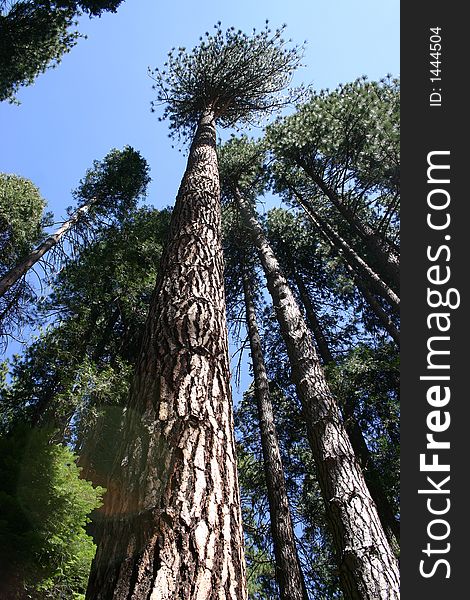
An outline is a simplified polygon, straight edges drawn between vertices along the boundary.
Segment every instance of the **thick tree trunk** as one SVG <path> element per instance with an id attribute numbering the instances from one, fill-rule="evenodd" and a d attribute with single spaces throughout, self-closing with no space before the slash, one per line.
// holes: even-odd
<path id="1" fill-rule="evenodd" d="M 93 565 L 86 597 L 90 600 L 244 600 L 246 596 L 244 556 L 232 415 L 221 240 L 220 197 L 214 116 L 208 111 L 202 117 L 190 150 L 187 168 L 180 187 L 172 217 L 169 240 L 162 258 L 156 289 L 151 305 L 127 413 L 127 433 L 120 466 L 109 483 L 104 512 L 105 524 Z"/>
<path id="2" fill-rule="evenodd" d="M 383 527 L 392 548 L 397 555 L 399 551 L 400 531 L 400 525 L 395 515 L 391 505 L 386 495 L 383 490 L 375 464 L 366 442 L 361 428 L 354 414 L 354 402 L 350 395 L 343 404 L 343 411 L 345 422 L 345 427 L 351 441 L 352 446 L 362 468 L 367 485 L 373 499 L 376 504 L 378 513 Z"/>
<path id="3" fill-rule="evenodd" d="M 328 242 L 342 252 L 346 261 L 351 267 L 376 293 L 385 299 L 396 313 L 399 313 L 400 303 L 400 299 L 390 287 L 381 278 L 355 251 L 329 224 L 316 213 L 313 209 L 300 195 L 296 193 L 296 197 L 299 202 L 305 209 L 310 219 Z"/>
<path id="4" fill-rule="evenodd" d="M 247 325 L 250 344 L 255 386 L 255 391 L 260 429 L 266 483 L 270 514 L 270 521 L 276 565 L 276 575 L 281 600 L 308 600 L 308 598 L 297 552 L 293 527 L 291 519 L 282 463 L 274 420 L 273 410 L 270 397 L 268 381 L 252 295 L 248 276 L 243 274 L 243 283 Z"/>
<path id="5" fill-rule="evenodd" d="M 362 469 L 369 491 L 376 505 L 380 520 L 394 552 L 397 553 L 400 536 L 400 527 L 390 504 L 379 482 L 379 476 L 373 459 L 365 440 L 360 426 L 354 414 L 354 405 L 352 397 L 348 397 L 342 406 L 345 427 L 350 439 L 353 449 Z M 334 362 L 329 346 L 305 285 L 300 274 L 293 271 L 293 277 L 299 291 L 300 298 L 305 310 L 308 324 L 313 334 L 323 365 L 327 365 Z"/>
<path id="6" fill-rule="evenodd" d="M 362 221 L 351 211 L 338 194 L 327 185 L 308 165 L 302 164 L 304 171 L 327 197 L 343 217 L 357 232 L 363 240 L 375 258 L 377 264 L 381 271 L 391 282 L 395 290 L 399 290 L 400 281 L 399 262 L 399 258 L 396 253 L 394 245 L 387 240 L 379 237 L 373 229 L 366 223 Z"/>
<path id="7" fill-rule="evenodd" d="M 292 378 L 302 405 L 309 443 L 316 463 L 319 481 L 336 549 L 343 592 L 348 600 L 396 600 L 399 596 L 399 577 L 397 561 L 390 547 L 344 426 L 336 402 L 329 389 L 309 331 L 275 257 L 249 204 L 237 191 L 235 196 L 243 216 L 252 233 L 254 243 L 259 253 L 292 368 Z"/>
<path id="8" fill-rule="evenodd" d="M 52 248 L 57 245 L 67 232 L 78 222 L 85 217 L 92 205 L 95 201 L 92 201 L 76 210 L 76 211 L 56 232 L 52 234 L 27 256 L 16 265 L 0 279 L 0 298 L 24 275 Z"/>

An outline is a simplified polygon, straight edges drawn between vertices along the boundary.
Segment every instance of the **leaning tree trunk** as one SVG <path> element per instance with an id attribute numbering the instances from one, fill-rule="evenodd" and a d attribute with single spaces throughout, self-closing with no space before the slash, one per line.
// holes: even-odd
<path id="1" fill-rule="evenodd" d="M 243 276 L 243 283 L 247 325 L 251 352 L 255 385 L 255 391 L 260 429 L 266 485 L 270 512 L 270 521 L 276 567 L 276 576 L 281 600 L 308 600 L 308 597 L 296 547 L 294 531 L 291 518 L 281 458 L 270 395 L 267 375 L 263 357 L 262 348 L 249 279 L 245 272 Z"/>
<path id="2" fill-rule="evenodd" d="M 298 290 L 301 302 L 305 310 L 308 325 L 313 334 L 319 355 L 324 366 L 334 361 L 327 341 L 321 326 L 308 291 L 301 275 L 295 271 L 295 267 L 292 267 L 291 273 Z"/>
<path id="3" fill-rule="evenodd" d="M 369 290 L 367 285 L 357 273 L 352 268 L 347 262 L 346 267 L 351 274 L 359 290 L 375 315 L 383 327 L 394 341 L 399 348 L 400 346 L 400 334 L 398 329 L 390 316 L 382 307 L 373 293 Z"/>
<path id="4" fill-rule="evenodd" d="M 96 202 L 96 198 L 88 203 L 77 209 L 69 219 L 63 223 L 61 227 L 52 234 L 45 240 L 27 256 L 23 259 L 9 271 L 0 279 L 0 298 L 24 275 L 50 250 L 57 245 L 69 230 L 86 216 L 89 211 L 91 206 Z"/>
<path id="5" fill-rule="evenodd" d="M 108 498 L 104 507 L 104 525 L 93 566 L 86 597 L 90 600 L 216 600 L 244 600 L 246 596 L 244 556 L 232 415 L 221 240 L 220 198 L 214 117 L 208 110 L 201 119 L 190 150 L 187 168 L 178 193 L 170 227 L 170 235 L 162 260 L 127 410 L 127 430 L 121 458 L 121 472 L 118 467 L 108 486 Z"/>
<path id="6" fill-rule="evenodd" d="M 396 247 L 386 239 L 380 238 L 370 226 L 359 219 L 344 202 L 340 196 L 326 184 L 324 180 L 315 173 L 313 169 L 302 163 L 304 171 L 327 197 L 353 229 L 357 231 L 374 257 L 378 266 L 383 274 L 387 276 L 396 290 L 399 290 L 400 282 L 399 259 L 396 253 Z"/>
<path id="7" fill-rule="evenodd" d="M 355 251 L 317 212 L 303 199 L 301 195 L 294 191 L 296 197 L 298 201 L 305 210 L 310 219 L 319 231 L 331 245 L 343 253 L 345 260 L 351 267 L 375 292 L 386 300 L 394 311 L 398 314 L 400 309 L 400 299 L 390 287 Z"/>
<path id="8" fill-rule="evenodd" d="M 309 331 L 278 263 L 248 202 L 235 189 L 235 197 L 244 219 L 249 227 L 261 260 L 291 365 L 292 377 L 300 400 L 307 429 L 307 434 L 317 468 L 319 482 L 336 550 L 343 592 L 348 600 L 395 600 L 399 598 L 399 575 L 397 561 L 390 547 L 341 418 L 338 406 L 328 387 L 320 362 L 314 348 Z"/>

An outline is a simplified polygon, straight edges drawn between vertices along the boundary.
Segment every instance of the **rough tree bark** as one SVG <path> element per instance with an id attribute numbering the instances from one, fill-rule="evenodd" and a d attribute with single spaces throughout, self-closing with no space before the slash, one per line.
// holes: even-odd
<path id="1" fill-rule="evenodd" d="M 273 252 L 248 202 L 235 190 L 235 198 L 245 221 L 250 229 L 253 241 L 260 257 L 287 350 L 292 370 L 291 375 L 301 402 L 307 429 L 307 435 L 317 468 L 318 477 L 336 550 L 342 588 L 347 600 L 395 600 L 399 598 L 399 575 L 397 561 L 390 547 L 344 426 L 337 403 L 328 387 L 320 362 L 313 345 L 309 331 Z"/>
<path id="2" fill-rule="evenodd" d="M 269 505 L 271 530 L 273 541 L 276 569 L 276 575 L 281 600 L 309 600 L 296 548 L 295 538 L 288 501 L 283 468 L 275 425 L 267 375 L 262 350 L 261 339 L 259 333 L 250 283 L 248 275 L 243 273 L 243 283 L 246 317 L 251 353 L 255 385 L 255 393 L 261 437 L 265 478 Z"/>
<path id="3" fill-rule="evenodd" d="M 400 532 L 400 527 L 390 503 L 379 482 L 379 477 L 375 463 L 364 437 L 362 430 L 355 416 L 354 406 L 354 399 L 349 395 L 341 405 L 345 428 L 349 437 L 355 454 L 358 459 L 371 495 L 376 505 L 380 520 L 393 550 L 396 554 L 399 548 Z M 335 362 L 320 323 L 318 319 L 307 289 L 300 274 L 294 272 L 293 277 L 299 291 L 299 295 L 306 314 L 308 324 L 313 334 L 323 365 L 327 365 Z"/>
<path id="4" fill-rule="evenodd" d="M 201 119 L 190 150 L 187 168 L 180 187 L 172 217 L 169 239 L 160 266 L 156 289 L 152 300 L 127 412 L 126 437 L 121 466 L 109 482 L 104 514 L 105 523 L 93 565 L 86 597 L 91 600 L 246 600 L 246 591 L 242 528 L 233 431 L 221 240 L 220 198 L 214 117 L 212 112 L 206 111 Z"/>

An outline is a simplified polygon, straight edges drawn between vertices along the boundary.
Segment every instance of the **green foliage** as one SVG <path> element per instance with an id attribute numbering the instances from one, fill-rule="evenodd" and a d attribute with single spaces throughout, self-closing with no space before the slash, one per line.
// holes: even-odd
<path id="1" fill-rule="evenodd" d="M 310 269 L 310 274 L 315 274 L 315 283 L 320 287 L 327 285 L 327 276 L 325 272 L 325 257 L 320 246 L 318 238 L 309 226 L 302 213 L 294 213 L 281 208 L 273 208 L 268 212 L 266 225 L 269 238 L 281 263 L 287 266 L 289 272 L 294 268 L 300 272 Z"/>
<path id="2" fill-rule="evenodd" d="M 0 438 L 0 558 L 2 565 L 2 579 L 0 587 L 4 599 L 23 598 L 28 593 L 35 598 L 72 598 L 85 591 L 89 568 L 95 551 L 95 546 L 85 530 L 89 513 L 100 505 L 104 489 L 92 486 L 88 481 L 80 478 L 80 469 L 75 462 L 76 458 L 68 448 L 50 442 L 51 431 L 35 430 L 20 426 Z"/>
<path id="3" fill-rule="evenodd" d="M 279 121 L 267 129 L 268 142 L 277 155 L 285 158 L 316 163 L 316 168 L 335 169 L 340 177 L 342 169 L 350 169 L 354 171 L 354 175 L 362 179 L 363 184 L 380 186 L 386 181 L 396 184 L 398 175 L 399 131 L 399 80 L 386 78 L 379 82 L 369 82 L 364 79 L 359 79 L 352 83 L 341 85 L 334 91 L 324 90 L 312 93 L 311 98 L 299 107 L 296 113 Z"/>
<path id="4" fill-rule="evenodd" d="M 157 69 L 151 72 L 155 82 L 154 88 L 157 92 L 157 100 L 151 105 L 165 104 L 163 118 L 169 118 L 171 133 L 177 132 L 189 138 L 206 108 L 213 110 L 218 121 L 224 127 L 232 127 L 239 123 L 245 123 L 271 112 L 284 105 L 290 97 L 281 95 L 290 82 L 293 73 L 300 64 L 302 49 L 298 47 L 288 48 L 286 41 L 282 38 L 284 27 L 272 32 L 267 25 L 262 31 L 248 35 L 232 27 L 224 33 L 219 22 L 215 27 L 214 35 L 207 32 L 200 39 L 200 44 L 190 52 L 181 47 L 170 51 L 163 70 Z"/>
<path id="5" fill-rule="evenodd" d="M 58 271 L 66 261 L 71 250 L 76 253 L 112 225 L 124 221 L 136 208 L 137 201 L 145 195 L 147 186 L 150 180 L 148 164 L 138 151 L 126 145 L 122 150 L 112 149 L 102 161 L 95 161 L 73 194 L 79 208 L 86 205 L 86 210 L 79 212 L 72 208 L 68 209 L 71 219 L 71 227 L 57 240 L 40 264 L 48 276 L 55 267 Z M 5 274 L 28 256 L 33 241 L 25 242 L 26 238 L 43 234 L 38 222 L 39 212 L 44 203 L 31 183 L 13 176 L 3 176 L 0 180 L 0 232 L 4 249 L 0 250 L 0 260 L 8 257 L 9 261 L 5 266 L 0 263 L 0 276 Z M 37 286 L 32 287 L 30 274 L 26 273 L 0 298 L 0 334 L 6 345 L 7 336 L 22 328 L 36 299 Z"/>
<path id="6" fill-rule="evenodd" d="M 0 173 L 0 277 L 4 276 L 20 260 L 31 251 L 44 234 L 43 228 L 50 223 L 50 214 L 43 214 L 45 202 L 36 186 L 29 180 L 18 176 Z M 6 345 L 9 336 L 30 319 L 29 309 L 34 296 L 34 292 L 28 281 L 22 280 L 0 298 L 0 345 Z"/>
<path id="7" fill-rule="evenodd" d="M 168 210 L 160 210 L 144 207 L 130 212 L 127 218 L 100 232 L 92 244 L 81 249 L 80 254 L 63 269 L 54 283 L 51 296 L 44 304 L 45 314 L 59 310 L 62 318 L 82 330 L 83 340 L 90 354 L 95 343 L 100 351 L 95 354 L 95 360 L 121 355 L 130 361 L 135 358 L 140 342 L 140 333 L 146 318 L 151 295 L 153 291 L 160 257 L 169 225 L 170 214 Z M 100 346 L 97 341 L 100 336 L 105 336 L 108 324 L 110 330 Z M 83 334 L 90 329 L 92 334 Z"/>
<path id="8" fill-rule="evenodd" d="M 243 135 L 239 137 L 232 136 L 230 140 L 218 147 L 219 173 L 222 197 L 227 201 L 231 199 L 236 188 L 243 191 L 244 195 L 252 201 L 264 193 L 268 182 L 268 173 L 265 166 L 266 152 L 265 148 L 261 142 L 250 139 Z"/>
<path id="9" fill-rule="evenodd" d="M 275 578 L 275 564 L 273 554 L 269 520 L 268 502 L 265 490 L 265 479 L 260 449 L 256 447 L 256 452 L 250 447 L 248 439 L 240 439 L 237 444 L 237 455 L 245 544 L 245 556 L 247 571 L 248 596 L 250 600 L 273 600 L 278 597 L 277 585 Z M 237 414 L 237 421 L 244 416 Z M 256 415 L 252 415 L 255 419 L 254 423 L 258 422 Z M 257 430 L 253 435 L 258 435 Z M 255 402 L 250 397 L 250 401 Z"/>
<path id="10" fill-rule="evenodd" d="M 38 189 L 30 180 L 14 175 L 0 173 L 0 276 L 17 262 L 20 258 L 27 254 L 43 235 L 43 228 L 45 224 L 43 213 L 46 204 Z"/>
<path id="11" fill-rule="evenodd" d="M 346 399 L 353 403 L 355 416 L 365 436 L 368 445 L 374 457 L 374 463 L 380 475 L 380 483 L 396 512 L 399 512 L 399 442 L 400 438 L 399 425 L 399 355 L 394 344 L 380 344 L 373 347 L 360 343 L 357 347 L 351 349 L 339 364 L 329 369 L 329 378 L 331 385 L 340 401 L 344 403 Z"/>
<path id="12" fill-rule="evenodd" d="M 102 161 L 94 161 L 93 166 L 86 174 L 73 194 L 79 206 L 93 202 L 93 215 L 106 215 L 110 213 L 119 221 L 128 213 L 135 208 L 138 200 L 145 196 L 147 186 L 150 181 L 148 164 L 138 151 L 129 146 L 125 146 L 122 150 L 112 149 Z"/>
<path id="13" fill-rule="evenodd" d="M 46 321 L 56 316 L 56 322 L 25 350 L 23 356 L 14 358 L 11 367 L 11 383 L 1 391 L 0 422 L 6 429 L 19 420 L 30 422 L 52 422 L 64 432 L 66 439 L 76 440 L 94 424 L 104 405 L 122 405 L 126 397 L 131 373 L 130 366 L 136 361 L 151 294 L 153 290 L 160 256 L 169 221 L 169 212 L 144 208 L 131 212 L 125 220 L 101 231 L 93 243 L 81 249 L 77 255 L 60 273 L 54 282 L 52 295 L 42 304 L 41 310 Z"/>
<path id="14" fill-rule="evenodd" d="M 309 184 L 308 195 L 315 197 L 323 195 L 322 183 L 336 194 L 348 207 L 390 238 L 395 239 L 397 235 L 399 186 L 399 81 L 388 77 L 379 82 L 368 82 L 365 78 L 340 86 L 335 91 L 323 90 L 313 93 L 310 99 L 299 107 L 295 113 L 278 121 L 267 128 L 266 141 L 276 160 L 273 167 L 274 183 L 277 191 L 288 191 L 291 185 Z"/>
<path id="15" fill-rule="evenodd" d="M 90 16 L 100 16 L 104 12 L 110 12 L 115 13 L 123 0 L 56 0 L 51 4 L 55 4 L 57 7 L 66 8 L 73 8 L 77 13 L 81 12 Z"/>
<path id="16" fill-rule="evenodd" d="M 98 17 L 103 11 L 115 12 L 122 0 L 0 0 L 0 101 L 17 102 L 15 96 L 21 86 L 31 85 L 39 74 L 59 63 L 63 55 L 71 50 L 81 36 L 73 27 L 77 24 L 76 18 L 83 13 Z"/>
<path id="17" fill-rule="evenodd" d="M 294 212 L 279 208 L 274 208 L 267 213 L 266 226 L 268 238 L 294 293 L 301 307 L 304 303 L 298 291 L 298 278 L 302 280 L 306 289 L 317 318 L 322 326 L 323 333 L 337 352 L 349 348 L 358 337 L 362 328 L 361 315 L 355 308 L 355 294 L 349 278 L 344 278 L 344 271 L 338 263 L 338 258 L 312 227 L 303 212 Z"/>
<path id="18" fill-rule="evenodd" d="M 68 31 L 73 24 L 74 10 L 58 8 L 51 11 L 46 3 L 38 3 L 30 1 L 24 2 L 14 2 L 9 11 L 0 15 L 0 54 L 2 58 L 0 64 L 0 101 L 8 100 L 12 103 L 16 101 L 15 96 L 21 86 L 32 84 L 39 73 L 43 72 L 50 66 L 55 66 L 60 61 L 61 57 L 75 45 L 79 36 L 78 31 Z M 2 13 L 7 3 L 6 1 L 1 4 Z"/>
<path id="19" fill-rule="evenodd" d="M 136 208 L 138 201 L 144 198 L 150 180 L 148 163 L 139 152 L 129 146 L 125 146 L 122 150 L 112 149 L 101 161 L 95 160 L 92 167 L 88 170 L 76 189 L 72 193 L 77 206 L 68 208 L 70 216 L 80 207 L 87 206 L 87 212 L 82 214 L 67 233 L 67 239 L 72 245 L 75 252 L 79 251 L 86 243 L 90 243 L 111 226 L 117 226 L 121 223 L 126 221 Z"/>

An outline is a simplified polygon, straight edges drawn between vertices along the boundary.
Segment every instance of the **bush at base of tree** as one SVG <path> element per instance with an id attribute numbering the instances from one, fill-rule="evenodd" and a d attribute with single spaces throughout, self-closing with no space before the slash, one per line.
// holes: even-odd
<path id="1" fill-rule="evenodd" d="M 19 600 L 24 598 L 64 600 L 79 600 L 85 591 L 90 565 L 95 552 L 95 546 L 92 539 L 85 531 L 89 513 L 100 505 L 104 489 L 99 487 L 94 488 L 90 482 L 80 478 L 80 469 L 75 462 L 76 457 L 66 446 L 50 443 L 51 431 L 34 429 L 19 425 L 7 435 L 0 438 L 0 560 L 2 576 L 0 583 L 0 597 L 4 600 Z"/>

